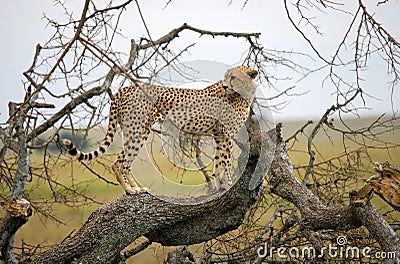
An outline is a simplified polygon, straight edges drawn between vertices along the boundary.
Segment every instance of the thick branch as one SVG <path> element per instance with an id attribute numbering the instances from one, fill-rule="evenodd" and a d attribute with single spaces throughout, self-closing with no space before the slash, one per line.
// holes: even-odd
<path id="1" fill-rule="evenodd" d="M 18 156 L 17 169 L 15 175 L 11 192 L 10 198 L 7 202 L 7 215 L 0 224 L 0 242 L 1 254 L 4 259 L 5 263 L 18 263 L 14 255 L 14 251 L 13 244 L 16 231 L 24 224 L 31 214 L 32 210 L 28 201 L 22 197 L 24 192 L 26 181 L 30 166 L 30 158 L 27 147 L 27 143 L 25 135 L 24 123 L 28 106 L 27 105 L 20 107 L 18 114 L 12 115 L 14 120 L 10 123 L 15 124 L 15 133 L 18 139 L 16 149 Z M 22 214 L 26 217 L 21 217 L 21 208 L 24 213 Z M 11 129 L 7 129 L 8 133 L 12 131 Z M 29 213 L 24 210 L 29 208 Z M 6 137 L 10 137 L 10 135 L 3 135 Z M 11 112 L 15 111 L 10 109 Z"/>
<path id="2" fill-rule="evenodd" d="M 372 204 L 368 202 L 364 204 L 360 203 L 352 203 L 346 207 L 330 207 L 323 205 L 315 195 L 304 185 L 297 180 L 293 174 L 292 165 L 286 150 L 285 144 L 282 143 L 277 145 L 274 162 L 273 160 L 269 174 L 269 181 L 272 192 L 289 201 L 298 207 L 301 213 L 302 219 L 301 223 L 305 229 L 316 231 L 325 229 L 338 230 L 348 230 L 363 226 L 365 226 L 380 245 L 382 249 L 387 252 L 397 252 L 397 256 L 400 257 L 400 243 L 398 238 L 393 230 Z M 387 259 L 385 263 L 396 263 L 395 259 Z"/>
<path id="3" fill-rule="evenodd" d="M 231 189 L 218 199 L 203 204 L 191 205 L 171 203 L 148 194 L 144 194 L 132 196 L 123 196 L 101 207 L 92 214 L 82 228 L 72 237 L 40 255 L 33 263 L 71 263 L 116 263 L 125 258 L 120 254 L 126 246 L 141 236 L 146 236 L 150 242 L 158 242 L 164 245 L 185 245 L 198 243 L 209 240 L 236 228 L 241 224 L 246 213 L 250 207 L 258 198 L 262 188 L 259 184 L 255 189 L 249 191 L 249 186 L 253 173 L 264 175 L 267 166 L 260 170 L 257 164 L 258 160 L 265 162 L 271 153 L 258 147 L 268 145 L 269 150 L 273 149 L 271 143 L 264 143 L 269 137 L 256 132 L 251 135 L 251 143 L 250 156 L 244 172 L 240 179 Z M 400 252 L 399 240 L 393 230 L 370 202 L 364 203 L 352 203 L 348 206 L 330 207 L 323 205 L 315 195 L 296 179 L 293 173 L 291 162 L 287 154 L 285 144 L 280 137 L 269 172 L 269 180 L 272 192 L 295 204 L 301 213 L 301 224 L 306 233 L 312 233 L 316 231 L 325 229 L 338 230 L 348 230 L 365 226 L 380 245 L 385 252 Z M 396 259 L 387 259 L 385 263 L 396 263 Z"/>
<path id="4" fill-rule="evenodd" d="M 26 219 L 22 217 L 13 217 L 10 215 L 6 215 L 1 225 L 0 226 L 0 235 L 1 233 L 0 241 L 0 245 L 2 256 L 5 256 L 7 251 L 8 251 L 8 244 L 14 235 L 21 226 L 26 223 Z"/>
<path id="5" fill-rule="evenodd" d="M 261 184 L 254 188 L 248 188 L 253 177 L 264 177 L 266 170 L 265 166 L 255 171 L 259 159 L 264 162 L 271 153 L 274 143 L 274 131 L 262 134 L 256 133 L 251 135 L 251 144 L 248 161 L 243 174 L 233 187 L 217 199 L 204 203 L 193 205 L 171 203 L 148 194 L 132 195 L 125 195 L 101 207 L 93 213 L 77 233 L 60 244 L 45 252 L 31 263 L 118 263 L 123 257 L 120 252 L 136 239 L 144 235 L 152 242 L 158 242 L 164 245 L 185 245 L 198 243 L 209 240 L 236 228 L 241 224 L 247 212 L 260 196 Z M 239 159 L 243 161 L 248 153 L 243 153 Z M 263 148 L 259 146 L 268 146 Z"/>

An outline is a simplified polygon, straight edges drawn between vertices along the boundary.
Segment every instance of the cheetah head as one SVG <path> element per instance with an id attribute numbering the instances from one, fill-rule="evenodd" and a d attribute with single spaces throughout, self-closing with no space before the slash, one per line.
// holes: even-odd
<path id="1" fill-rule="evenodd" d="M 227 88 L 226 90 L 228 94 L 233 93 L 237 93 L 247 100 L 248 104 L 252 102 L 255 96 L 256 88 L 256 84 L 255 79 L 258 75 L 258 71 L 245 66 L 239 66 L 234 68 L 227 70 L 225 74 L 224 84 Z"/>

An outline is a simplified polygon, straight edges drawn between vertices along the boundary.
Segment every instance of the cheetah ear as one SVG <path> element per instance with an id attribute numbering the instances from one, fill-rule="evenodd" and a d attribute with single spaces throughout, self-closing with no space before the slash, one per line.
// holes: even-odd
<path id="1" fill-rule="evenodd" d="M 256 84 L 252 77 L 248 74 L 236 68 L 232 68 L 234 69 L 229 69 L 225 74 L 224 86 L 226 86 L 226 93 L 230 94 L 235 92 L 239 94 L 243 97 L 250 103 L 253 101 L 255 94 L 256 88 Z"/>
<path id="2" fill-rule="evenodd" d="M 255 79 L 258 75 L 258 71 L 256 70 L 250 70 L 246 73 L 253 79 Z"/>

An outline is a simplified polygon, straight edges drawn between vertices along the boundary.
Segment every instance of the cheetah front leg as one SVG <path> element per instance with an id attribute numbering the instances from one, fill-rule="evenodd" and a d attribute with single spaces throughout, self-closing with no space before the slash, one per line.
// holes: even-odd
<path id="1" fill-rule="evenodd" d="M 212 176 L 216 178 L 217 190 L 225 190 L 232 184 L 231 171 L 231 162 L 232 140 L 231 138 L 225 135 L 220 136 L 214 136 L 214 140 L 216 144 L 216 152 L 214 158 L 214 171 Z"/>
<path id="2" fill-rule="evenodd" d="M 131 172 L 129 162 L 126 161 L 124 151 L 122 151 L 117 157 L 117 158 L 112 165 L 112 168 L 114 172 L 116 178 L 119 183 L 125 191 L 126 193 L 131 194 L 137 194 L 150 191 L 146 188 L 142 188 L 138 186 L 131 174 Z"/>

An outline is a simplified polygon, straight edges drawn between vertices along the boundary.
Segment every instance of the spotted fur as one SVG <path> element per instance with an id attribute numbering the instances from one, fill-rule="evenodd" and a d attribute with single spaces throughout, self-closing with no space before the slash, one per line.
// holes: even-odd
<path id="1" fill-rule="evenodd" d="M 116 132 L 117 124 L 121 126 L 123 133 L 123 150 L 118 156 L 112 167 L 118 181 L 127 193 L 134 194 L 146 191 L 146 189 L 138 187 L 130 172 L 130 167 L 149 135 L 152 125 L 156 122 L 169 122 L 177 126 L 183 133 L 206 135 L 212 136 L 216 144 L 216 150 L 214 158 L 214 167 L 213 178 L 226 172 L 227 185 L 231 183 L 230 175 L 231 165 L 232 138 L 244 123 L 247 117 L 251 103 L 254 98 L 256 85 L 254 80 L 259 72 L 244 66 L 239 66 L 228 70 L 225 75 L 225 79 L 203 89 L 194 89 L 172 88 L 162 86 L 150 85 L 131 86 L 120 89 L 115 95 L 110 107 L 109 122 L 106 136 L 98 148 L 89 153 L 85 153 L 79 150 L 67 139 L 62 140 L 69 153 L 80 161 L 98 158 L 105 153 L 112 142 Z"/>

